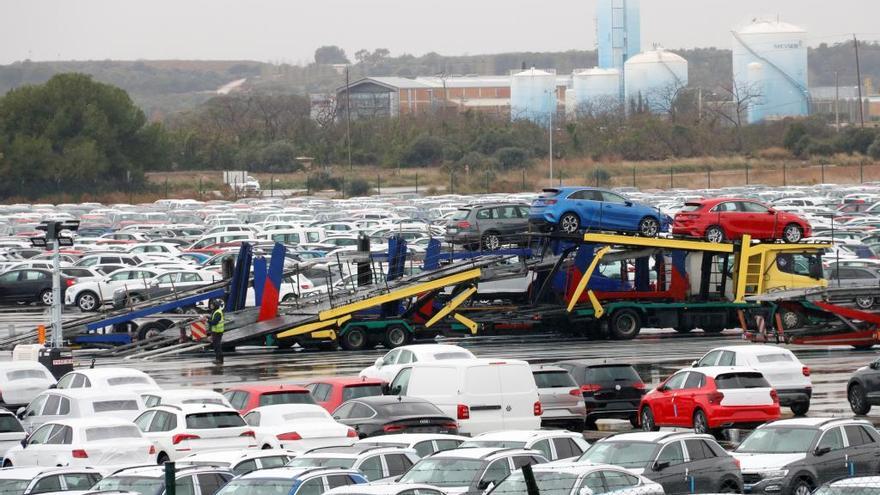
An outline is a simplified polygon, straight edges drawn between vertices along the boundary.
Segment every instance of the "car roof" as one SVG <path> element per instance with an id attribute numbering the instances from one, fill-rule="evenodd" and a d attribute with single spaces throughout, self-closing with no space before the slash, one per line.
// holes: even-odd
<path id="1" fill-rule="evenodd" d="M 142 376 L 151 379 L 148 374 L 136 369 L 123 367 L 102 367 L 98 368 L 93 368 L 77 369 L 68 373 L 81 373 L 89 377 L 100 378 L 105 378 L 116 377 L 120 375 L 135 376 Z"/>
<path id="2" fill-rule="evenodd" d="M 411 449 L 405 449 L 393 446 L 380 446 L 365 444 L 356 444 L 348 446 L 341 446 L 319 447 L 308 451 L 303 455 L 310 457 L 327 457 L 328 454 L 333 456 L 344 457 L 356 457 L 365 452 L 380 451 L 410 452 L 414 453 L 415 451 Z"/>
<path id="3" fill-rule="evenodd" d="M 714 378 L 721 374 L 730 373 L 756 373 L 761 374 L 759 371 L 749 367 L 741 366 L 708 366 L 710 367 L 684 368 L 678 372 L 691 371 L 698 372 L 710 377 Z"/>
<path id="4" fill-rule="evenodd" d="M 429 401 L 420 398 L 409 396 L 385 395 L 380 395 L 376 396 L 369 396 L 352 399 L 349 401 L 359 401 L 374 406 L 381 406 L 390 404 L 407 403 L 430 403 Z"/>
<path id="5" fill-rule="evenodd" d="M 354 376 L 346 376 L 342 377 L 332 377 L 310 381 L 310 383 L 325 383 L 344 386 L 365 384 L 366 385 L 376 385 L 385 384 L 384 380 L 374 378 Z"/>
<path id="6" fill-rule="evenodd" d="M 248 412 L 265 412 L 273 414 L 298 413 L 316 412 L 317 411 L 329 414 L 326 409 L 321 406 L 314 404 L 275 404 L 256 407 Z"/>
<path id="7" fill-rule="evenodd" d="M 90 388 L 49 389 L 42 392 L 42 394 L 55 394 L 64 396 L 73 399 L 86 399 L 103 398 L 120 399 L 141 398 L 138 393 L 114 389 L 98 388 L 88 387 Z"/>
<path id="8" fill-rule="evenodd" d="M 165 468 L 161 465 L 150 464 L 146 465 L 124 467 L 113 472 L 106 477 L 116 476 L 130 476 L 160 478 L 164 478 L 165 474 Z M 187 466 L 179 466 L 176 473 L 178 477 L 195 472 L 219 472 L 232 473 L 229 469 L 220 467 L 203 465 L 191 465 Z"/>
<path id="9" fill-rule="evenodd" d="M 784 352 L 785 353 L 791 353 L 790 350 L 780 346 L 765 344 L 754 344 L 748 345 L 736 345 L 713 348 L 710 352 L 718 350 L 723 350 L 739 352 L 741 351 L 756 354 L 764 354 Z"/>
<path id="10" fill-rule="evenodd" d="M 350 469 L 326 467 L 286 467 L 282 467 L 256 470 L 239 476 L 237 479 L 272 479 L 285 478 L 293 480 L 307 474 L 336 473 L 361 474 L 358 471 Z"/>
<path id="11" fill-rule="evenodd" d="M 803 417 L 779 420 L 761 425 L 760 428 L 769 427 L 784 427 L 788 426 L 813 427 L 822 428 L 835 426 L 839 424 L 851 424 L 855 423 L 873 427 L 868 421 L 852 418 L 806 417 Z"/>
<path id="12" fill-rule="evenodd" d="M 431 485 L 415 483 L 411 484 L 398 484 L 394 483 L 384 484 L 380 484 L 360 483 L 362 484 L 339 486 L 324 493 L 327 494 L 348 493 L 353 494 L 376 495 L 393 495 L 403 491 L 418 490 L 435 490 L 444 493 L 443 489 Z"/>
<path id="13" fill-rule="evenodd" d="M 25 479 L 30 480 L 44 474 L 49 474 L 75 472 L 94 472 L 100 474 L 98 471 L 91 467 L 49 467 L 44 466 L 40 467 L 16 467 L 0 468 L 0 479 Z"/>
<path id="14" fill-rule="evenodd" d="M 185 456 L 177 461 L 178 465 L 193 463 L 204 463 L 209 466 L 211 462 L 226 462 L 233 463 L 237 461 L 248 459 L 282 455 L 295 456 L 296 452 L 280 449 L 265 449 L 261 450 L 255 449 L 232 449 L 228 450 L 199 452 Z"/>
<path id="15" fill-rule="evenodd" d="M 246 384 L 232 387 L 226 389 L 225 392 L 234 391 L 246 391 L 251 393 L 262 394 L 289 391 L 310 393 L 307 389 L 299 385 L 289 384 L 261 385 L 263 384 L 253 385 Z"/>
<path id="16" fill-rule="evenodd" d="M 101 427 L 130 426 L 135 426 L 131 421 L 110 416 L 102 416 L 100 417 L 86 417 L 54 420 L 48 421 L 44 424 L 50 423 L 68 426 L 75 428 Z"/>
<path id="17" fill-rule="evenodd" d="M 186 414 L 208 412 L 233 412 L 237 414 L 237 410 L 227 406 L 216 404 L 201 403 L 197 404 L 188 404 L 174 405 L 160 404 L 151 408 L 148 408 L 147 411 L 152 410 L 162 410 L 174 412 L 179 412 Z"/>
<path id="18" fill-rule="evenodd" d="M 27 360 L 11 360 L 7 361 L 0 361 L 0 371 L 12 370 L 27 369 L 40 369 L 46 371 L 48 374 L 48 369 L 43 365 L 37 361 Z"/>
<path id="19" fill-rule="evenodd" d="M 564 472 L 576 475 L 580 475 L 587 474 L 599 469 L 610 469 L 619 471 L 630 472 L 619 466 L 607 464 L 584 462 L 567 462 L 563 463 L 557 462 L 552 463 L 536 464 L 532 466 L 534 472 Z"/>
<path id="20" fill-rule="evenodd" d="M 359 440 L 356 445 L 402 444 L 409 444 L 429 440 L 440 440 L 449 439 L 465 441 L 471 438 L 458 435 L 454 435 L 441 433 L 399 433 L 401 434 L 380 435 Z"/>
<path id="21" fill-rule="evenodd" d="M 853 477 L 841 479 L 829 483 L 830 486 L 839 487 L 845 486 L 864 487 L 876 487 L 880 482 L 880 476 L 862 476 L 860 477 Z"/>
<path id="22" fill-rule="evenodd" d="M 541 372 L 545 371 L 550 372 L 567 372 L 569 371 L 556 365 L 548 364 L 532 364 L 531 368 L 533 372 Z"/>
<path id="23" fill-rule="evenodd" d="M 626 441 L 660 443 L 683 439 L 702 438 L 702 439 L 715 440 L 711 435 L 685 431 L 679 432 L 661 432 L 633 432 L 621 433 L 602 439 L 603 442 Z"/>
<path id="24" fill-rule="evenodd" d="M 632 365 L 628 363 L 612 362 L 608 362 L 608 359 L 578 359 L 557 361 L 553 364 L 558 366 L 564 364 L 568 365 L 589 367 L 600 366 L 625 366 L 632 367 Z"/>
<path id="25" fill-rule="evenodd" d="M 505 453 L 534 454 L 543 455 L 539 452 L 528 449 L 512 448 L 498 448 L 478 447 L 476 448 L 460 448 L 441 451 L 436 453 L 431 456 L 433 458 L 459 458 L 482 459 L 488 458 L 496 455 Z"/>
<path id="26" fill-rule="evenodd" d="M 496 431 L 483 433 L 469 439 L 477 441 L 482 440 L 495 440 L 526 441 L 538 438 L 565 436 L 576 436 L 579 434 L 565 430 L 503 430 L 501 431 Z"/>

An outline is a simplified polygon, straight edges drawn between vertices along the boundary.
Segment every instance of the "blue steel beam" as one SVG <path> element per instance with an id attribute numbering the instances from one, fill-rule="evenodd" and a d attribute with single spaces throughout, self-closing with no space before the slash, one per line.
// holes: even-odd
<path id="1" fill-rule="evenodd" d="M 135 319 L 179 308 L 193 305 L 198 302 L 208 299 L 217 298 L 222 298 L 225 293 L 225 289 L 216 289 L 212 291 L 183 298 L 147 308 L 136 310 L 126 314 L 87 324 L 86 327 L 89 331 L 121 323 L 126 323 Z"/>

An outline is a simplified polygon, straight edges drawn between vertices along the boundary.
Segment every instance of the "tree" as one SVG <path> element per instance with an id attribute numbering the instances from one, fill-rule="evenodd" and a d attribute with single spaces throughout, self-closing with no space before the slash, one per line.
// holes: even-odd
<path id="1" fill-rule="evenodd" d="M 719 88 L 719 94 L 707 99 L 705 107 L 708 112 L 732 125 L 735 129 L 737 151 L 741 151 L 743 147 L 741 128 L 747 123 L 748 109 L 762 96 L 759 86 L 752 83 L 733 80 L 732 84 L 722 84 Z"/>
<path id="2" fill-rule="evenodd" d="M 79 74 L 60 74 L 51 78 L 44 85 L 26 86 L 12 90 L 0 99 L 0 173 L 4 179 L 0 185 L 0 196 L 23 195 L 31 197 L 58 192 L 72 193 L 127 189 L 141 185 L 143 170 L 166 168 L 169 163 L 170 143 L 158 125 L 148 125 L 143 112 L 134 105 L 126 92 L 118 88 L 93 81 L 90 76 Z"/>
<path id="3" fill-rule="evenodd" d="M 333 45 L 325 45 L 316 49 L 314 55 L 315 63 L 320 65 L 341 64 L 346 64 L 350 63 L 346 55 L 344 50 L 337 46 Z"/>

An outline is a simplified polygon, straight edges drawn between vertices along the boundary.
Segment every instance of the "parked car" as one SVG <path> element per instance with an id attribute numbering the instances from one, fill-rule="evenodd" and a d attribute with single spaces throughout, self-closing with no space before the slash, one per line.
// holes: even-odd
<path id="1" fill-rule="evenodd" d="M 776 210 L 754 200 L 735 198 L 716 198 L 688 202 L 675 216 L 672 230 L 673 234 L 706 239 L 711 242 L 742 239 L 743 234 L 748 234 L 754 239 L 781 239 L 790 243 L 795 243 L 806 237 L 811 237 L 811 225 L 807 220 L 796 214 Z"/>
<path id="2" fill-rule="evenodd" d="M 729 454 L 709 435 L 686 432 L 640 432 L 619 434 L 596 441 L 577 461 L 595 464 L 609 464 L 625 468 L 636 474 L 644 476 L 661 485 L 667 493 L 742 493 L 742 478 L 737 460 Z"/>
<path id="3" fill-rule="evenodd" d="M 236 476 L 262 469 L 282 467 L 295 457 L 295 453 L 287 450 L 275 449 L 250 449 L 246 450 L 238 449 L 201 452 L 188 455 L 177 460 L 175 466 L 214 466 L 230 469 Z"/>
<path id="4" fill-rule="evenodd" d="M 0 470 L 0 493 L 7 495 L 35 495 L 39 494 L 72 491 L 82 492 L 88 490 L 101 479 L 101 474 L 93 468 L 73 467 L 15 467 Z"/>
<path id="5" fill-rule="evenodd" d="M 352 445 L 359 436 L 355 430 L 337 421 L 321 406 L 309 404 L 281 404 L 254 408 L 244 416 L 245 421 L 254 431 L 257 445 L 264 449 L 269 448 L 303 451 L 326 446 Z"/>
<path id="6" fill-rule="evenodd" d="M 324 493 L 324 495 L 424 495 L 446 495 L 446 492 L 430 485 L 418 484 L 410 485 L 388 484 L 375 485 L 369 484 L 361 484 L 357 485 L 351 485 L 334 488 Z"/>
<path id="7" fill-rule="evenodd" d="M 870 423 L 862 420 L 839 418 L 796 418 L 778 421 L 760 426 L 733 451 L 732 455 L 740 461 L 744 484 L 744 492 L 749 493 L 786 493 L 794 495 L 806 495 L 824 483 L 845 477 L 875 475 L 880 471 L 880 459 L 877 455 L 880 436 Z"/>
<path id="8" fill-rule="evenodd" d="M 145 286 L 138 285 L 117 287 L 112 294 L 112 304 L 114 308 L 120 308 L 140 302 L 170 295 L 176 292 L 190 290 L 208 285 L 221 280 L 222 275 L 213 271 L 189 269 L 185 270 L 168 268 L 156 277 L 146 281 Z"/>
<path id="9" fill-rule="evenodd" d="M 244 449 L 256 446 L 255 435 L 253 430 L 234 409 L 224 406 L 202 404 L 177 406 L 169 405 L 161 405 L 148 409 L 135 419 L 135 424 L 155 446 L 151 460 L 160 465 L 168 461 L 174 461 L 193 452 L 231 449 L 235 448 Z"/>
<path id="10" fill-rule="evenodd" d="M 521 448 L 538 451 L 548 460 L 554 461 L 577 458 L 590 446 L 581 433 L 572 432 L 561 430 L 534 430 L 530 431 L 504 430 L 502 431 L 482 433 L 462 443 L 460 448 Z"/>
<path id="11" fill-rule="evenodd" d="M 98 311 L 102 305 L 113 302 L 113 297 L 116 289 L 137 290 L 146 289 L 150 280 L 163 272 L 162 270 L 133 267 L 120 269 L 100 280 L 91 282 L 85 282 L 73 285 L 65 294 L 65 305 L 76 305 L 80 310 L 85 312 Z"/>
<path id="12" fill-rule="evenodd" d="M 538 390 L 543 412 L 541 418 L 542 426 L 558 425 L 576 431 L 581 431 L 585 428 L 586 408 L 583 395 L 580 387 L 566 369 L 557 366 L 547 365 L 532 365 L 532 371 Z"/>
<path id="13" fill-rule="evenodd" d="M 91 489 L 96 492 L 135 492 L 141 495 L 165 495 L 165 466 L 134 466 L 116 471 L 104 478 Z M 177 468 L 175 476 L 176 493 L 180 495 L 214 495 L 235 476 L 227 469 L 214 466 L 189 466 Z"/>
<path id="14" fill-rule="evenodd" d="M 420 460 L 398 480 L 398 484 L 426 484 L 435 486 L 445 491 L 462 495 L 476 495 L 481 493 L 492 485 L 497 484 L 511 473 L 525 465 L 533 465 L 549 462 L 538 452 L 533 450 L 519 449 L 475 448 L 461 448 L 437 453 Z"/>
<path id="15" fill-rule="evenodd" d="M 11 412 L 4 409 L 0 409 L 0 466 L 2 466 L 3 456 L 9 449 L 18 445 L 27 435 L 24 428 L 16 416 Z"/>
<path id="16" fill-rule="evenodd" d="M 464 245 L 473 249 L 498 250 L 502 245 L 523 242 L 528 229 L 529 213 L 529 206 L 514 203 L 491 203 L 485 204 L 470 205 L 459 208 L 449 221 L 445 232 L 444 241 L 454 245 Z"/>
<path id="17" fill-rule="evenodd" d="M 524 361 L 473 358 L 475 359 L 442 360 L 430 362 L 418 362 L 401 369 L 389 386 L 389 392 L 393 395 L 409 396 L 427 400 L 436 406 L 447 416 L 458 421 L 458 432 L 469 436 L 500 429 L 539 429 L 542 410 L 537 388 L 528 363 Z"/>
<path id="18" fill-rule="evenodd" d="M 17 466 L 102 466 L 106 467 L 151 462 L 153 446 L 130 421 L 105 417 L 90 417 L 46 422 L 32 433 L 25 441 L 7 451 L 3 463 L 4 467 Z"/>
<path id="19" fill-rule="evenodd" d="M 688 368 L 677 372 L 643 397 L 640 406 L 640 423 L 643 430 L 654 431 L 663 426 L 692 428 L 698 433 L 713 433 L 723 427 L 734 427 L 753 426 L 780 418 L 779 401 L 777 394 L 761 373 L 750 368 L 717 366 L 713 367 Z"/>
<path id="20" fill-rule="evenodd" d="M 143 401 L 137 393 L 129 392 L 87 389 L 55 389 L 45 391 L 39 395 L 24 408 L 19 409 L 18 416 L 26 430 L 31 432 L 47 421 L 58 421 L 70 419 L 97 417 L 116 418 L 131 421 L 144 409 Z"/>
<path id="21" fill-rule="evenodd" d="M 344 403 L 332 413 L 334 419 L 354 429 L 359 438 L 392 433 L 439 433 L 458 434 L 458 425 L 456 420 L 443 412 L 430 402 L 419 398 L 399 396 L 372 396 L 351 400 Z"/>
<path id="22" fill-rule="evenodd" d="M 362 370 L 358 375 L 362 377 L 374 378 L 389 382 L 396 376 L 401 369 L 413 363 L 422 362 L 465 359 L 476 358 L 469 350 L 458 346 L 446 344 L 415 344 L 399 347 L 391 350 L 382 357 L 377 359 L 373 365 Z"/>
<path id="23" fill-rule="evenodd" d="M 310 392 L 316 403 L 331 412 L 348 400 L 372 396 L 382 395 L 382 386 L 386 383 L 382 379 L 363 377 L 333 377 L 311 382 L 305 386 Z"/>
<path id="24" fill-rule="evenodd" d="M 363 484 L 367 482 L 366 478 L 356 470 L 330 467 L 314 469 L 296 469 L 288 467 L 277 468 L 254 471 L 237 477 L 221 489 L 217 495 L 254 495 L 277 494 L 300 495 L 315 495 L 322 494 L 333 488 L 350 485 Z"/>
<path id="25" fill-rule="evenodd" d="M 872 266 L 854 267 L 856 266 L 835 266 L 826 272 L 825 277 L 828 281 L 829 287 L 862 287 L 867 288 L 872 287 L 880 289 L 880 267 Z M 860 309 L 871 309 L 878 301 L 879 296 L 865 294 L 854 297 L 853 301 Z"/>
<path id="26" fill-rule="evenodd" d="M 615 466 L 605 465 L 589 465 L 572 463 L 538 465 L 533 468 L 535 482 L 540 486 L 552 486 L 553 493 L 560 495 L 599 494 L 642 495 L 664 495 L 663 487 L 647 478 Z M 494 495 L 523 495 L 528 493 L 527 483 L 522 470 L 516 470 L 486 493 Z"/>
<path id="27" fill-rule="evenodd" d="M 398 433 L 385 435 L 369 437 L 358 441 L 357 445 L 383 446 L 410 449 L 414 450 L 420 458 L 426 457 L 434 453 L 456 448 L 469 438 L 461 436 L 446 434 L 424 433 Z"/>
<path id="28" fill-rule="evenodd" d="M 358 470 L 371 482 L 399 476 L 408 471 L 419 459 L 414 450 L 383 446 L 357 445 L 337 447 L 330 447 L 315 449 L 297 457 L 288 463 L 289 468 L 305 468 L 332 467 Z"/>
<path id="29" fill-rule="evenodd" d="M 227 407 L 231 407 L 225 397 L 221 394 L 212 390 L 193 388 L 187 388 L 183 389 L 163 389 L 141 393 L 146 408 L 165 405 L 208 404 L 220 405 Z"/>
<path id="30" fill-rule="evenodd" d="M 739 345 L 722 347 L 711 350 L 700 359 L 693 364 L 694 368 L 721 366 L 744 366 L 759 371 L 776 392 L 781 406 L 788 406 L 797 417 L 806 414 L 809 408 L 812 394 L 812 385 L 809 367 L 800 362 L 796 356 L 789 350 L 779 346 L 769 345 Z"/>
<path id="31" fill-rule="evenodd" d="M 596 420 L 604 418 L 628 419 L 634 427 L 638 424 L 638 412 L 640 401 L 645 392 L 645 385 L 636 370 L 630 364 L 610 363 L 605 360 L 569 360 L 554 363 L 554 365 L 568 371 L 580 389 L 585 402 L 586 414 L 586 429 L 596 429 Z"/>
<path id="32" fill-rule="evenodd" d="M 614 192 L 590 187 L 563 187 L 544 189 L 542 194 L 532 202 L 529 217 L 530 225 L 539 231 L 554 230 L 567 234 L 574 234 L 582 230 L 599 230 L 619 232 L 635 232 L 647 237 L 655 237 L 660 233 L 668 230 L 671 219 L 656 208 L 632 201 Z"/>
<path id="33" fill-rule="evenodd" d="M 859 368 L 855 372 L 850 378 L 847 385 L 847 399 L 854 414 L 863 415 L 867 415 L 870 411 L 873 405 L 880 405 L 880 358 L 877 358 L 866 366 Z"/>
<path id="34" fill-rule="evenodd" d="M 27 404 L 38 395 L 56 384 L 55 379 L 45 366 L 36 361 L 26 360 L 13 360 L 11 361 L 0 361 L 0 374 L 2 386 L 0 390 L 0 402 L 5 407 L 12 410 L 16 408 Z"/>
<path id="35" fill-rule="evenodd" d="M 223 396 L 229 401 L 233 408 L 244 414 L 257 407 L 270 405 L 287 404 L 316 404 L 308 389 L 298 385 L 242 385 L 230 388 L 223 392 Z"/>
<path id="36" fill-rule="evenodd" d="M 76 370 L 65 374 L 58 380 L 57 389 L 74 389 L 89 388 L 107 391 L 114 389 L 138 393 L 159 391 L 160 388 L 153 378 L 138 369 L 119 367 L 102 367 Z"/>
<path id="37" fill-rule="evenodd" d="M 49 307 L 53 300 L 53 291 L 52 272 L 46 269 L 33 269 L 22 269 L 6 271 L 0 275 L 0 302 L 11 303 L 38 303 Z M 62 276 L 60 285 L 62 298 L 66 294 L 69 288 L 75 284 L 75 279 L 67 276 Z"/>
<path id="38" fill-rule="evenodd" d="M 826 483 L 815 490 L 812 494 L 819 495 L 850 495 L 854 493 L 869 495 L 876 495 L 880 490 L 880 476 L 860 476 L 856 477 L 850 477 Z"/>

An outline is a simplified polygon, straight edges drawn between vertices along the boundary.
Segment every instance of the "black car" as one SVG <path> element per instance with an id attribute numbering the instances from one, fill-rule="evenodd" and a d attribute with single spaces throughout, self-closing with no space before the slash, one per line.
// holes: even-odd
<path id="1" fill-rule="evenodd" d="M 633 426 L 638 426 L 638 410 L 641 399 L 645 392 L 645 384 L 631 365 L 595 360 L 569 360 L 553 363 L 568 371 L 581 389 L 586 407 L 586 429 L 595 429 L 597 419 L 606 418 L 628 419 Z"/>
<path id="2" fill-rule="evenodd" d="M 0 302 L 20 302 L 25 303 L 36 302 L 48 306 L 52 304 L 52 272 L 48 270 L 32 268 L 23 268 L 8 271 L 0 275 Z M 63 300 L 66 288 L 74 283 L 75 279 L 61 275 L 61 299 Z"/>
<path id="3" fill-rule="evenodd" d="M 709 435 L 686 432 L 642 432 L 618 434 L 595 442 L 577 461 L 601 464 L 609 464 L 633 470 L 641 470 L 642 475 L 662 485 L 666 493 L 742 493 L 743 482 L 740 468 L 736 460 L 730 455 Z"/>
<path id="4" fill-rule="evenodd" d="M 858 415 L 867 415 L 870 411 L 872 406 L 880 404 L 880 357 L 869 364 L 869 365 L 858 369 L 849 380 L 847 387 L 847 395 L 850 406 L 853 412 Z"/>
<path id="5" fill-rule="evenodd" d="M 439 433 L 458 434 L 458 426 L 456 420 L 448 416 L 430 402 L 412 397 L 398 396 L 372 396 L 346 401 L 333 412 L 334 419 L 355 429 L 360 438 L 393 433 Z"/>

